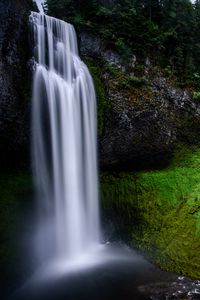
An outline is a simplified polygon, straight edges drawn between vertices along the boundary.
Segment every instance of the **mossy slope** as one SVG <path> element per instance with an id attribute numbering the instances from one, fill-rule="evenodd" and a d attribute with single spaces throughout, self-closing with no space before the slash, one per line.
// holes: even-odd
<path id="1" fill-rule="evenodd" d="M 102 174 L 101 181 L 101 185 L 103 205 L 108 216 L 115 218 L 122 237 L 128 239 L 132 245 L 141 249 L 145 252 L 159 265 L 165 269 L 175 271 L 196 278 L 200 278 L 200 150 L 194 147 L 189 149 L 181 145 L 176 151 L 176 153 L 169 167 L 163 170 L 147 171 L 138 173 Z"/>

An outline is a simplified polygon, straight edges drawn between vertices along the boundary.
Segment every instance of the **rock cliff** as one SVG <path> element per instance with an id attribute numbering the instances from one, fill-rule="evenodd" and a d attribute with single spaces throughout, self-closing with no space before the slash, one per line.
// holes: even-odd
<path id="1" fill-rule="evenodd" d="M 27 63 L 29 55 L 28 26 L 28 17 L 31 6 L 31 1 L 21 0 L 6 0 L 0 2 L 0 142 L 1 168 L 5 166 L 7 167 L 25 159 L 28 154 L 29 119 L 30 87 L 28 76 L 28 72 Z"/>
<path id="2" fill-rule="evenodd" d="M 173 80 L 166 75 L 162 70 L 152 65 L 148 58 L 142 65 L 137 62 L 137 58 L 133 55 L 129 61 L 124 63 L 122 58 L 116 53 L 111 50 L 105 48 L 100 39 L 87 33 L 80 34 L 80 49 L 83 56 L 90 60 L 89 68 L 91 63 L 98 66 L 94 75 L 99 76 L 105 91 L 106 110 L 104 108 L 104 133 L 100 139 L 100 160 L 101 166 L 105 169 L 127 169 L 127 167 L 133 169 L 154 167 L 166 165 L 172 157 L 173 150 L 175 145 L 180 142 L 185 142 L 188 144 L 195 144 L 199 142 L 200 118 L 200 103 L 193 100 L 192 93 L 185 89 L 180 89 Z M 98 101 L 101 102 L 101 97 L 98 97 Z M 93 65 L 92 71 L 96 68 Z M 98 85 L 97 87 L 97 97 L 98 95 Z M 101 103 L 99 103 L 100 108 L 101 110 Z"/>

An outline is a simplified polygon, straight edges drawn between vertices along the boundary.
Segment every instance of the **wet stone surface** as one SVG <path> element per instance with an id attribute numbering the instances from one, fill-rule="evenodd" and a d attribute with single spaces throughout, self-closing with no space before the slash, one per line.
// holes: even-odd
<path id="1" fill-rule="evenodd" d="M 180 276 L 174 281 L 162 281 L 151 284 L 141 286 L 137 287 L 141 294 L 146 295 L 146 299 L 157 300 L 199 300 L 200 298 L 200 280 L 196 280 L 194 281 L 190 279 L 185 277 Z"/>

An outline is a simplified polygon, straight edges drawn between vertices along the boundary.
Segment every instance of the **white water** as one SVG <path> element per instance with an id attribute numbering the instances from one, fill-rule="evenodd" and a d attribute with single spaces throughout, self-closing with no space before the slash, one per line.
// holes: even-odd
<path id="1" fill-rule="evenodd" d="M 75 260 L 84 253 L 88 253 L 99 244 L 100 237 L 99 228 L 98 187 L 96 139 L 96 104 L 95 93 L 92 79 L 86 66 L 80 59 L 78 55 L 76 36 L 73 26 L 65 22 L 45 15 L 41 9 L 41 13 L 32 12 L 30 19 L 34 34 L 34 53 L 36 64 L 34 76 L 32 104 L 33 168 L 39 203 L 40 218 L 37 239 L 38 250 L 41 258 L 50 257 L 61 259 L 65 258 Z"/>
<path id="2" fill-rule="evenodd" d="M 44 13 L 44 9 L 43 6 L 45 2 L 45 0 L 33 0 L 36 4 L 40 13 Z"/>

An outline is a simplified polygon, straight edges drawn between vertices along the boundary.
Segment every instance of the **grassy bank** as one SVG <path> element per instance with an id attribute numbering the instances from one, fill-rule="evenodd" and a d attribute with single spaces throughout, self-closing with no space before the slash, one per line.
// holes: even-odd
<path id="1" fill-rule="evenodd" d="M 190 148 L 182 145 L 178 147 L 170 166 L 162 170 L 157 170 L 134 173 L 102 174 L 101 179 L 101 186 L 103 206 L 107 215 L 115 220 L 117 229 L 121 233 L 122 237 L 126 239 L 134 246 L 147 253 L 153 261 L 165 269 L 175 271 L 196 278 L 200 278 L 200 258 L 199 254 L 200 242 L 200 149 L 194 147 Z"/>

